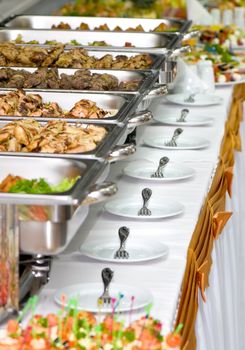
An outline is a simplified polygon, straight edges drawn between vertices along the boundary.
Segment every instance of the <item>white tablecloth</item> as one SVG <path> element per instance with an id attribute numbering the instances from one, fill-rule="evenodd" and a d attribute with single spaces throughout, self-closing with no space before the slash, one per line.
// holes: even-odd
<path id="1" fill-rule="evenodd" d="M 148 287 L 154 295 L 154 307 L 151 313 L 163 322 L 164 331 L 168 331 L 172 326 L 175 315 L 181 285 L 185 268 L 187 249 L 195 227 L 203 201 L 208 191 L 217 162 L 220 145 L 224 131 L 224 127 L 231 95 L 231 88 L 219 89 L 218 94 L 224 97 L 224 104 L 206 108 L 196 108 L 197 113 L 214 117 L 214 124 L 210 126 L 185 128 L 184 133 L 189 136 L 193 135 L 207 138 L 211 143 L 209 148 L 195 151 L 167 151 L 145 147 L 140 147 L 130 161 L 145 159 L 158 163 L 160 157 L 165 155 L 169 156 L 171 160 L 185 162 L 196 170 L 196 176 L 190 180 L 171 183 L 160 184 L 134 180 L 122 175 L 122 170 L 129 162 L 125 161 L 112 166 L 109 179 L 117 182 L 119 189 L 117 197 L 125 197 L 129 200 L 132 195 L 140 195 L 141 190 L 145 187 L 151 187 L 154 197 L 164 201 L 171 198 L 185 204 L 185 213 L 181 216 L 169 219 L 151 221 L 143 220 L 135 220 L 117 217 L 104 212 L 102 204 L 91 207 L 89 216 L 78 234 L 68 247 L 66 253 L 74 252 L 63 256 L 54 262 L 50 281 L 41 294 L 38 311 L 57 310 L 52 298 L 53 291 L 58 288 L 75 283 L 100 281 L 100 273 L 102 268 L 109 265 L 114 271 L 114 281 L 122 283 Z M 84 232 L 89 232 L 88 239 L 111 237 L 116 240 L 118 228 L 123 225 L 130 227 L 132 240 L 136 237 L 152 239 L 167 244 L 171 250 L 167 259 L 145 263 L 125 265 L 115 264 L 106 264 L 86 258 L 75 252 L 79 247 L 79 239 Z M 138 131 L 138 143 L 143 145 L 144 134 L 153 135 L 157 133 L 170 136 L 175 128 L 165 126 L 151 125 L 153 126 L 140 127 Z M 181 111 L 181 106 L 174 106 L 166 103 L 163 98 L 151 107 L 154 113 L 171 113 L 171 109 Z M 201 315 L 203 314 L 201 308 L 196 332 L 201 335 L 206 324 Z M 210 283 L 216 287 L 218 281 L 210 279 Z M 201 349 L 208 350 L 215 349 L 204 345 Z M 216 248 L 214 254 L 222 254 Z M 216 350 L 226 349 L 217 346 Z M 133 316 L 139 316 L 140 311 Z M 214 264 L 217 270 L 219 265 Z"/>
<path id="2" fill-rule="evenodd" d="M 244 329 L 245 319 L 245 281 L 244 277 L 245 255 L 245 237 L 244 233 L 245 221 L 245 188 L 244 184 L 245 172 L 245 165 L 244 152 L 241 153 L 236 153 L 235 160 L 233 188 L 232 186 L 233 194 L 231 200 L 227 194 L 227 211 L 234 212 L 231 218 L 228 222 L 219 238 L 215 241 L 212 255 L 213 263 L 209 279 L 210 285 L 206 292 L 207 302 L 203 303 L 202 299 L 199 294 L 199 310 L 196 323 L 196 330 L 198 350 L 215 350 L 220 349 L 225 350 L 236 349 L 241 350 L 245 349 Z M 242 122 L 241 129 L 242 144 L 245 145 L 245 126 Z"/>

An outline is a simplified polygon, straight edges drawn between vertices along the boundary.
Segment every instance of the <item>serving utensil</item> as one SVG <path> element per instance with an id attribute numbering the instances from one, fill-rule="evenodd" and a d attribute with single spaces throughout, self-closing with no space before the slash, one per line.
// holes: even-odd
<path id="1" fill-rule="evenodd" d="M 111 303 L 111 298 L 109 292 L 109 286 L 112 280 L 114 273 L 110 268 L 104 268 L 101 273 L 103 283 L 104 287 L 104 291 L 100 297 L 98 299 L 98 304 L 102 304 L 104 306 L 109 306 Z"/>
<path id="2" fill-rule="evenodd" d="M 118 232 L 120 241 L 120 246 L 118 250 L 116 252 L 114 256 L 114 259 L 127 259 L 129 258 L 129 254 L 126 250 L 125 247 L 126 241 L 129 235 L 129 228 L 128 228 L 124 226 L 122 227 L 120 227 Z"/>
<path id="3" fill-rule="evenodd" d="M 177 140 L 179 136 L 183 133 L 183 129 L 182 128 L 179 128 L 175 129 L 174 133 L 170 141 L 166 142 L 165 141 L 165 146 L 173 147 L 177 147 Z"/>
<path id="4" fill-rule="evenodd" d="M 138 212 L 138 216 L 151 216 L 151 211 L 147 208 L 149 200 L 152 194 L 152 190 L 148 188 L 146 188 L 142 190 L 143 206 Z"/>

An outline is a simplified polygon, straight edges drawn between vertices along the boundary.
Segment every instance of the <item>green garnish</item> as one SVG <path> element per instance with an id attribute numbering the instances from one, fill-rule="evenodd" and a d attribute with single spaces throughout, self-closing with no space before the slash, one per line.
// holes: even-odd
<path id="1" fill-rule="evenodd" d="M 72 188 L 77 181 L 80 177 L 81 176 L 76 176 L 78 177 L 70 178 L 72 179 L 65 178 L 60 181 L 57 185 L 50 185 L 44 178 L 28 180 L 29 179 L 24 179 L 18 180 L 15 184 L 11 186 L 8 192 L 11 193 L 35 194 L 48 194 L 61 192 L 65 192 Z"/>
<path id="2" fill-rule="evenodd" d="M 130 342 L 134 341 L 135 339 L 135 335 L 134 331 L 130 331 L 128 330 L 124 332 L 124 337 Z"/>
<path id="3" fill-rule="evenodd" d="M 47 328 L 48 326 L 48 319 L 44 317 L 40 317 L 42 318 L 38 319 L 38 324 L 39 322 L 40 326 Z"/>

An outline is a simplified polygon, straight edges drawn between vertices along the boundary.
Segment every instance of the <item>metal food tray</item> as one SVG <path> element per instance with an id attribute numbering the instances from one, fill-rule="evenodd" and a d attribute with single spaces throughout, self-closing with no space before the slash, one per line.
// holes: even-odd
<path id="1" fill-rule="evenodd" d="M 96 182 L 100 175 L 108 164 L 104 159 L 98 159 L 86 158 L 76 159 L 75 155 L 69 159 L 65 159 L 61 154 L 59 158 L 45 157 L 41 158 L 37 157 L 29 157 L 21 156 L 11 157 L 10 152 L 0 157 L 1 164 L 0 173 L 0 182 L 9 174 L 30 179 L 45 178 L 50 184 L 57 184 L 64 178 L 72 178 L 80 176 L 75 185 L 68 191 L 62 193 L 52 194 L 36 194 L 8 193 L 0 192 L 0 198 L 1 204 L 11 204 L 18 205 L 22 204 L 35 205 L 45 205 L 49 206 L 58 205 L 62 206 L 69 205 L 76 205 L 80 204 L 89 192 L 89 188 L 91 184 Z M 60 217 L 52 211 L 47 212 L 48 221 L 52 218 L 55 221 L 65 220 L 69 219 L 72 211 L 68 210 L 63 218 Z"/>
<path id="2" fill-rule="evenodd" d="M 118 83 L 128 83 L 138 81 L 138 87 L 133 90 L 120 89 L 110 90 L 90 90 L 86 89 L 82 90 L 76 89 L 46 89 L 37 87 L 27 88 L 23 88 L 23 90 L 51 91 L 56 92 L 96 92 L 102 93 L 119 94 L 135 94 L 135 92 L 144 93 L 148 90 L 149 91 L 153 81 L 156 77 L 153 75 L 157 73 L 152 70 L 136 70 L 96 69 L 88 69 L 82 68 L 78 69 L 66 68 L 56 68 L 60 78 L 61 74 L 72 76 L 77 72 L 82 71 L 88 71 L 92 74 L 100 74 L 98 75 L 107 74 L 112 75 L 118 79 Z M 166 71 L 162 71 L 162 74 L 166 77 L 161 82 L 167 84 L 172 82 L 173 78 L 172 73 L 173 67 L 172 63 L 168 62 L 165 67 Z M 8 67 L 0 66 L 0 70 L 3 69 L 11 69 L 17 71 L 24 70 L 31 73 L 37 72 L 38 68 L 30 67 Z M 18 87 L 15 86 L 11 87 L 0 87 L 0 91 L 2 90 L 7 91 Z M 50 69 L 54 69 L 55 68 L 38 67 L 46 70 Z"/>
<path id="3" fill-rule="evenodd" d="M 165 62 L 168 56 L 164 54 L 144 52 L 140 52 L 136 50 L 119 50 L 116 48 L 109 48 L 111 49 L 100 47 L 96 49 L 94 47 L 87 50 L 88 55 L 91 56 L 95 57 L 96 59 L 100 59 L 106 55 L 108 54 L 112 56 L 113 59 L 116 59 L 117 56 L 122 55 L 128 57 L 128 58 L 133 57 L 137 55 L 143 54 L 147 55 L 151 58 L 152 62 L 152 64 L 148 67 L 145 69 L 157 70 L 161 69 L 165 67 Z M 18 45 L 16 46 L 24 47 L 28 46 L 37 47 L 43 47 L 48 49 L 52 49 L 50 45 L 26 45 L 22 44 L 24 45 Z M 65 47 L 64 52 L 66 52 L 70 51 L 75 48 L 70 46 L 70 47 Z M 142 71 L 142 69 L 136 69 L 138 68 L 130 69 L 126 69 L 125 67 L 125 70 L 135 71 Z M 73 68 L 82 69 L 82 68 L 74 66 L 73 67 L 69 67 L 69 68 Z M 40 66 L 37 63 L 35 66 L 31 66 L 36 68 Z M 47 67 L 56 67 L 56 66 L 52 64 Z M 113 67 L 109 70 L 113 71 L 115 70 Z M 9 65 L 5 67 L 12 67 L 12 65 Z M 65 67 L 58 67 L 61 68 L 67 68 Z M 29 67 L 27 64 L 25 67 Z M 93 67 L 92 67 L 88 69 L 93 69 Z"/>
<path id="4" fill-rule="evenodd" d="M 127 126 L 120 126 L 117 124 L 102 123 L 98 124 L 94 123 L 87 124 L 80 121 L 73 122 L 69 121 L 68 123 L 72 125 L 95 125 L 98 127 L 102 127 L 106 129 L 107 133 L 101 141 L 94 150 L 86 152 L 80 153 L 62 153 L 24 152 L 0 152 L 0 156 L 19 156 L 29 158 L 27 157 L 50 158 L 54 158 L 61 157 L 65 159 L 86 159 L 84 158 L 93 159 L 103 159 L 107 157 L 114 146 L 121 142 L 122 139 L 125 140 L 125 135 L 127 135 Z M 0 129 L 9 123 L 18 119 L 26 119 L 21 117 L 14 118 L 8 117 L 8 119 L 0 120 Z M 40 124 L 44 125 L 48 122 L 44 121 L 41 121 Z M 54 118 L 49 118 L 49 120 L 54 120 Z M 56 117 L 55 120 L 59 120 Z M 32 118 L 36 120 L 36 118 Z"/>
<path id="5" fill-rule="evenodd" d="M 56 120 L 60 119 L 68 122 L 83 123 L 81 124 L 92 123 L 100 124 L 117 123 L 121 125 L 130 118 L 128 117 L 133 115 L 137 106 L 137 101 L 143 97 L 135 93 L 115 93 L 113 94 L 109 92 L 94 92 L 86 91 L 82 92 L 69 90 L 61 90 L 57 92 L 46 90 L 38 90 L 29 89 L 25 92 L 29 95 L 31 93 L 40 95 L 42 97 L 43 103 L 56 102 L 63 111 L 69 111 L 74 107 L 76 103 L 83 99 L 95 102 L 98 107 L 106 111 L 111 112 L 112 116 L 99 119 L 92 118 L 88 119 L 84 118 L 78 118 L 48 117 L 26 116 L 28 119 L 32 118 L 41 122 L 43 121 Z M 0 119 L 8 120 L 17 118 L 18 119 L 25 119 L 25 116 L 11 116 L 6 115 L 4 116 L 0 116 Z M 13 87 L 12 89 L 4 90 L 0 89 L 0 94 L 7 94 L 11 91 L 17 91 Z"/>
<path id="6" fill-rule="evenodd" d="M 20 237 L 20 249 L 22 253 L 52 255 L 57 254 L 64 250 L 67 245 L 74 236 L 88 215 L 88 206 L 80 206 L 83 200 L 91 190 L 91 184 L 101 177 L 104 170 L 107 166 L 107 162 L 92 159 L 70 160 L 59 158 L 33 158 L 17 157 L 6 156 L 1 157 L 0 182 L 9 174 L 18 175 L 30 179 L 43 177 L 50 183 L 56 184 L 65 177 L 71 178 L 77 176 L 81 176 L 73 187 L 68 192 L 47 195 L 7 193 L 0 193 L 0 198 L 1 204 L 10 205 L 14 206 L 17 210 L 17 214 L 18 220 L 17 224 Z M 84 232 L 84 241 L 88 234 Z M 25 172 L 28 167 L 28 174 Z"/>
<path id="7" fill-rule="evenodd" d="M 91 17 L 69 16 L 50 16 L 28 15 L 18 15 L 7 18 L 2 24 L 6 27 L 10 28 L 33 29 L 52 29 L 52 25 L 58 25 L 61 21 L 69 24 L 72 30 L 77 30 L 81 23 L 85 23 L 89 25 L 90 30 L 95 30 L 95 28 L 101 25 L 107 24 L 110 30 L 113 31 L 116 26 L 120 26 L 125 32 L 129 27 L 134 28 L 141 24 L 145 32 L 149 32 L 153 31 L 156 27 L 163 23 L 167 25 L 168 27 L 177 28 L 176 32 L 185 33 L 189 29 L 191 25 L 191 21 L 187 20 L 183 20 L 174 18 L 151 19 L 141 18 L 123 18 L 101 17 Z"/>
<path id="8" fill-rule="evenodd" d="M 55 41 L 74 47 L 95 48 L 91 43 L 95 41 L 104 41 L 109 45 L 104 47 L 122 48 L 125 50 L 131 50 L 133 49 L 154 52 L 165 52 L 173 48 L 177 40 L 182 40 L 183 36 L 182 34 L 170 33 L 144 33 L 136 32 L 138 33 L 130 32 L 103 32 L 83 31 L 83 32 L 67 30 L 39 30 L 11 29 L 4 29 L 0 29 L 0 42 L 15 41 L 19 34 L 25 43 L 35 40 L 41 45 L 45 45 L 46 41 Z M 79 45 L 69 45 L 74 39 Z M 125 46 L 126 43 L 131 43 L 129 47 Z"/>

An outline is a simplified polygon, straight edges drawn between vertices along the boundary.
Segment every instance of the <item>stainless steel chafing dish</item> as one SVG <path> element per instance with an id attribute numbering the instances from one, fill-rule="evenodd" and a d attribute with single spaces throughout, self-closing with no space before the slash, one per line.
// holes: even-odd
<path id="1" fill-rule="evenodd" d="M 83 99 L 95 102 L 98 107 L 109 112 L 108 117 L 98 119 L 74 118 L 48 117 L 26 116 L 4 115 L 0 116 L 0 128 L 6 123 L 15 120 L 32 118 L 42 123 L 52 120 L 62 120 L 74 125 L 80 126 L 78 125 L 86 126 L 86 124 L 93 124 L 99 126 L 105 127 L 108 132 L 105 137 L 102 143 L 107 143 L 111 133 L 113 133 L 114 140 L 118 140 L 120 135 L 121 142 L 124 142 L 127 130 L 137 125 L 141 125 L 152 120 L 152 116 L 151 112 L 145 109 L 139 108 L 144 106 L 149 105 L 152 96 L 155 97 L 155 94 L 150 94 L 148 98 L 144 101 L 142 94 L 133 93 L 131 94 L 121 94 L 117 93 L 113 94 L 108 93 L 88 92 L 73 92 L 73 93 L 65 91 L 60 92 L 42 91 L 27 90 L 27 94 L 33 92 L 41 96 L 44 103 L 55 102 L 65 111 L 69 111 L 77 102 Z M 0 96 L 11 91 L 7 91 L 0 90 Z M 16 89 L 11 89 L 12 91 L 16 91 Z M 100 145 L 98 145 L 98 149 L 100 149 Z M 119 128 L 116 128 L 117 124 Z"/>
<path id="2" fill-rule="evenodd" d="M 154 30 L 158 26 L 163 23 L 170 28 L 174 28 L 176 32 L 185 33 L 189 29 L 191 25 L 191 21 L 174 18 L 151 19 L 141 18 L 122 18 L 102 17 L 98 17 L 62 16 L 49 16 L 27 15 L 19 15 L 8 18 L 1 24 L 9 28 L 36 29 L 51 29 L 53 25 L 58 25 L 61 21 L 69 24 L 72 30 L 76 30 L 80 25 L 82 23 L 88 24 L 90 29 L 93 30 L 97 27 L 101 25 L 107 24 L 110 30 L 113 31 L 116 26 L 120 26 L 124 31 L 131 27 L 135 28 L 136 26 L 141 25 L 146 33 Z"/>
<path id="3" fill-rule="evenodd" d="M 50 30 L 38 30 L 12 29 L 0 29 L 0 42 L 15 41 L 20 36 L 25 43 L 36 40 L 40 45 L 50 44 L 51 41 L 67 44 L 68 46 L 77 47 L 81 46 L 87 48 L 94 47 L 92 42 L 103 41 L 110 47 L 120 48 L 132 50 L 133 49 L 154 52 L 154 51 L 165 52 L 174 47 L 176 40 L 181 40 L 185 38 L 182 34 L 168 33 L 144 33 L 136 32 L 138 33 L 129 32 L 105 32 L 85 31 L 81 33 L 77 31 L 66 30 L 58 30 L 54 31 Z"/>
<path id="4" fill-rule="evenodd" d="M 112 183 L 102 185 L 109 168 L 109 162 L 117 160 L 135 151 L 135 146 L 114 147 L 123 142 L 129 126 L 134 126 L 145 121 L 149 121 L 152 116 L 148 113 L 136 111 L 146 95 L 154 96 L 157 79 L 164 84 L 168 83 L 165 76 L 160 71 L 173 73 L 176 64 L 173 57 L 181 51 L 172 51 L 178 47 L 188 25 L 185 21 L 180 34 L 133 33 L 95 32 L 90 31 L 81 33 L 77 31 L 44 31 L 12 30 L 6 29 L 0 30 L 0 42 L 16 39 L 18 34 L 22 34 L 25 41 L 35 39 L 40 41 L 56 39 L 59 35 L 63 42 L 75 39 L 79 41 L 82 37 L 89 41 L 98 41 L 98 34 L 103 35 L 103 39 L 110 44 L 123 46 L 126 40 L 148 49 L 116 48 L 91 48 L 88 53 L 98 58 L 110 53 L 114 58 L 118 55 L 124 55 L 130 57 L 139 53 L 149 54 L 152 59 L 151 73 L 128 71 L 129 74 L 145 74 L 138 91 L 134 92 L 86 92 L 72 91 L 54 92 L 40 91 L 41 95 L 48 101 L 58 102 L 63 109 L 70 109 L 80 98 L 87 98 L 95 101 L 100 108 L 118 110 L 117 114 L 110 119 L 96 120 L 70 120 L 69 123 L 88 123 L 103 127 L 107 130 L 107 134 L 93 151 L 79 154 L 22 153 L 0 152 L 0 181 L 9 173 L 30 178 L 45 177 L 50 183 L 55 183 L 65 176 L 73 176 L 80 175 L 81 177 L 73 188 L 66 193 L 50 195 L 32 195 L 0 193 L 0 212 L 1 220 L 0 235 L 6 236 L 7 231 L 10 243 L 15 238 L 15 252 L 17 252 L 19 241 L 21 254 L 29 254 L 29 262 L 21 255 L 20 263 L 26 266 L 19 282 L 20 287 L 19 300 L 23 300 L 33 293 L 37 293 L 40 287 L 48 281 L 51 262 L 49 256 L 58 254 L 63 251 L 85 219 L 88 213 L 88 206 L 115 193 L 117 187 Z M 0 117 L 0 127 L 11 121 L 22 117 L 6 117 Z M 4 310 L 18 309 L 15 290 L 15 300 Z M 41 209 L 42 216 L 35 215 L 35 209 Z M 0 309 L 0 321 L 4 315 Z M 159 50 L 160 54 L 155 50 L 160 47 L 166 47 Z M 18 262 L 17 253 L 13 259 Z M 40 118 L 43 125 L 47 122 Z M 134 25 L 130 18 L 130 26 Z M 65 51 L 72 48 L 66 46 Z M 83 232 L 85 240 L 87 232 Z"/>

